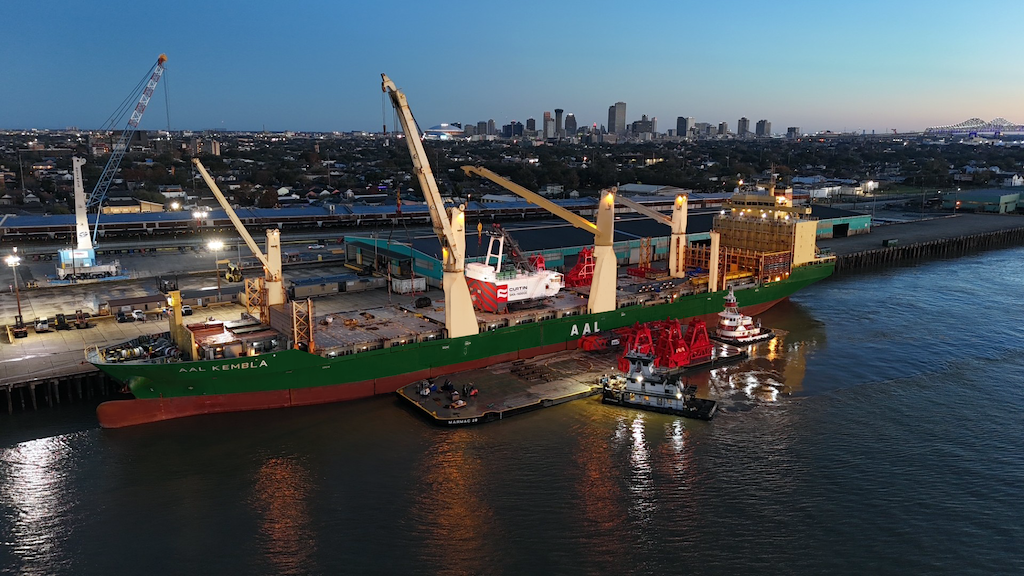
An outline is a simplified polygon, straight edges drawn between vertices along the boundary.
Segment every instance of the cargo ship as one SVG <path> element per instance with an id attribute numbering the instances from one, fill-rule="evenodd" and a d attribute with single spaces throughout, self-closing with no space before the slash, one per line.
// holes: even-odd
<path id="1" fill-rule="evenodd" d="M 143 361 L 105 361 L 101 354 L 89 358 L 100 370 L 125 386 L 135 399 L 104 402 L 97 410 L 103 427 L 121 427 L 192 415 L 328 403 L 391 393 L 413 382 L 508 361 L 574 349 L 581 336 L 658 320 L 700 318 L 707 322 L 715 321 L 731 289 L 735 298 L 744 303 L 740 311 L 749 316 L 760 314 L 788 296 L 831 275 L 836 261 L 831 255 L 814 256 L 794 265 L 779 259 L 779 253 L 748 253 L 740 250 L 734 259 L 744 257 L 762 262 L 758 273 L 735 271 L 721 275 L 722 289 L 708 292 L 709 273 L 692 273 L 666 290 L 666 281 L 656 279 L 661 291 L 640 302 L 634 291 L 620 297 L 616 310 L 588 314 L 582 301 L 555 309 L 539 308 L 497 323 L 501 315 L 478 314 L 481 333 L 455 338 L 446 338 L 441 324 L 411 310 L 392 310 L 395 316 L 414 318 L 421 326 L 408 342 L 391 341 L 345 342 L 339 347 L 321 346 L 317 353 L 295 348 L 286 326 L 292 321 L 283 311 L 279 322 L 270 322 L 286 328 L 278 332 L 254 321 L 235 330 L 233 338 L 223 338 L 232 330 L 216 324 L 200 323 L 184 327 L 193 334 L 213 331 L 213 343 L 195 345 L 194 354 L 184 353 L 184 358 L 210 357 L 236 346 L 231 358 L 183 361 L 165 357 Z M 699 259 L 708 247 L 693 246 L 688 257 L 695 260 L 693 270 L 707 269 Z M 744 218 L 716 217 L 716 225 L 727 227 L 744 223 Z M 386 309 L 362 314 L 385 317 Z M 329 330 L 322 320 L 314 325 L 316 330 Z M 762 224 L 765 220 L 752 218 L 746 224 Z M 347 320 L 330 323 L 339 326 Z"/>
<path id="2" fill-rule="evenodd" d="M 441 248 L 442 260 L 430 266 L 442 269 L 443 306 L 425 310 L 396 306 L 316 318 L 311 300 L 286 302 L 283 294 L 278 230 L 267 230 L 267 255 L 261 253 L 197 158 L 193 162 L 252 250 L 264 262 L 265 278 L 246 281 L 246 305 L 260 312 L 233 323 L 207 322 L 184 324 L 179 293 L 171 292 L 168 343 L 133 343 L 127 347 L 87 350 L 87 359 L 123 386 L 135 398 L 105 402 L 96 409 L 101 426 L 115 428 L 201 414 L 320 404 L 394 393 L 398 388 L 420 380 L 576 348 L 581 336 L 657 320 L 716 319 L 730 287 L 744 304 L 744 313 L 758 314 L 801 289 L 832 274 L 836 258 L 816 252 L 816 223 L 808 218 L 810 208 L 793 206 L 791 192 L 746 194 L 738 191 L 714 221 L 709 245 L 686 242 L 686 198 L 677 197 L 672 219 L 623 199 L 619 201 L 672 227 L 667 268 L 658 272 L 645 261 L 642 276 L 619 284 L 612 232 L 616 201 L 614 190 L 601 191 L 596 224 L 551 204 L 551 213 L 595 233 L 593 279 L 526 311 L 501 313 L 502 292 L 516 287 L 496 271 L 485 279 L 494 289 L 494 298 L 466 282 L 472 266 L 465 264 L 465 214 L 462 207 L 447 208 L 440 196 L 404 95 L 383 75 L 382 87 L 396 108 Z M 548 201 L 480 167 L 463 167 L 467 172 L 490 178 L 542 207 Z M 554 282 L 545 279 L 545 291 Z"/>

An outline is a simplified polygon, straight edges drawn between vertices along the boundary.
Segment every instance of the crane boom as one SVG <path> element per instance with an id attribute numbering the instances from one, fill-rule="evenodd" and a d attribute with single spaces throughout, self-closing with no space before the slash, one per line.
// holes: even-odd
<path id="1" fill-rule="evenodd" d="M 672 218 L 669 217 L 655 210 L 626 198 L 620 196 L 616 198 L 617 203 L 624 205 L 634 210 L 668 226 L 672 226 Z"/>
<path id="2" fill-rule="evenodd" d="M 448 258 L 458 261 L 465 255 L 456 252 L 458 243 L 453 241 L 454 232 L 444 211 L 444 204 L 425 153 L 417 126 L 406 98 L 386 74 L 382 74 L 382 90 L 388 93 L 403 128 L 411 155 L 415 173 L 428 205 L 430 216 L 434 231 L 442 244 L 449 252 Z"/>
<path id="3" fill-rule="evenodd" d="M 405 96 L 385 74 L 381 74 L 383 91 L 387 92 L 401 122 L 412 159 L 415 173 L 427 202 L 434 231 L 440 241 L 442 249 L 443 271 L 442 281 L 445 300 L 445 326 L 450 339 L 479 334 L 479 325 L 474 309 L 467 281 L 464 273 L 465 261 L 465 215 L 463 206 L 455 207 L 447 213 L 425 153 L 417 126 Z"/>
<path id="4" fill-rule="evenodd" d="M 167 59 L 166 54 L 161 54 L 158 58 L 157 62 L 144 89 L 143 90 L 129 120 L 127 127 L 123 130 L 119 139 L 112 149 L 110 157 L 88 200 L 87 207 L 98 207 L 102 203 L 115 176 L 132 137 L 137 130 L 139 123 L 157 85 L 164 72 L 164 63 Z M 95 242 L 98 232 L 99 217 L 97 217 L 94 227 L 93 240 Z"/>
<path id="5" fill-rule="evenodd" d="M 485 168 L 478 166 L 462 166 L 467 175 L 478 175 L 488 179 L 559 217 L 576 227 L 593 233 L 595 237 L 595 247 L 594 251 L 595 269 L 588 299 L 588 312 L 593 313 L 615 310 L 616 305 L 616 271 L 617 262 L 613 247 L 614 227 L 614 207 L 617 188 L 602 190 L 598 204 L 596 223 L 590 221 L 505 178 Z"/>
<path id="6" fill-rule="evenodd" d="M 264 285 L 265 303 L 270 306 L 287 303 L 287 297 L 283 282 L 280 237 L 280 231 L 276 229 L 267 229 L 267 236 L 266 255 L 260 249 L 226 199 L 213 179 L 197 157 L 192 159 L 193 163 L 221 206 L 225 211 L 239 235 L 246 243 L 250 250 L 261 262 L 264 268 Z M 264 322 L 268 321 L 263 317 Z"/>
<path id="7" fill-rule="evenodd" d="M 238 232 L 247 245 L 250 250 L 261 262 L 265 267 L 270 268 L 267 258 L 260 249 L 232 208 L 215 182 L 198 158 L 192 158 L 193 163 L 218 202 L 225 211 Z"/>
<path id="8" fill-rule="evenodd" d="M 527 189 L 511 181 L 484 167 L 482 166 L 461 166 L 467 176 L 477 175 L 487 179 L 522 197 L 529 202 L 534 203 L 578 228 L 596 234 L 598 229 L 596 224 L 560 206 L 538 194 Z"/>

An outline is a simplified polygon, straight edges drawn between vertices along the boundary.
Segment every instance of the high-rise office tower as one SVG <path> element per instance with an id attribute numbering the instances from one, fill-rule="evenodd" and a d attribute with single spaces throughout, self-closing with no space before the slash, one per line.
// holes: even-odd
<path id="1" fill-rule="evenodd" d="M 493 119 L 489 119 L 487 123 L 487 134 L 490 135 L 496 135 L 496 127 L 495 122 Z"/>
<path id="2" fill-rule="evenodd" d="M 737 136 L 742 137 L 748 136 L 750 132 L 749 127 L 749 119 L 745 117 L 741 117 L 738 121 L 737 128 Z"/>
<path id="3" fill-rule="evenodd" d="M 564 136 L 562 120 L 562 117 L 564 110 L 556 107 L 555 112 L 555 125 L 556 137 L 560 138 Z"/>
<path id="4" fill-rule="evenodd" d="M 526 130 L 531 132 L 536 131 L 537 127 L 536 126 L 536 121 L 535 119 L 531 117 L 526 122 Z"/>
<path id="5" fill-rule="evenodd" d="M 728 127 L 728 123 L 723 121 L 719 123 L 718 128 L 718 135 L 727 135 L 729 131 Z"/>
<path id="6" fill-rule="evenodd" d="M 577 123 L 575 117 L 573 113 L 569 113 L 565 118 L 564 135 L 571 136 L 575 135 L 577 131 Z"/>
<path id="7" fill-rule="evenodd" d="M 787 127 L 787 139 L 798 139 L 801 133 L 799 127 Z"/>
<path id="8" fill-rule="evenodd" d="M 756 136 L 762 137 L 766 137 L 771 136 L 771 123 L 765 119 L 757 121 L 756 128 Z"/>
<path id="9" fill-rule="evenodd" d="M 608 133 L 621 135 L 625 135 L 627 129 L 626 122 L 626 103 L 622 102 L 618 102 L 609 107 L 609 112 Z"/>
<path id="10" fill-rule="evenodd" d="M 678 136 L 682 138 L 689 138 L 695 127 L 695 119 L 692 117 L 678 117 L 676 131 Z"/>
<path id="11" fill-rule="evenodd" d="M 546 111 L 543 115 L 543 137 L 547 139 L 556 138 L 555 128 L 555 124 L 554 120 L 551 115 L 551 113 Z"/>
<path id="12" fill-rule="evenodd" d="M 476 134 L 482 136 L 487 134 L 487 121 L 478 121 L 476 129 Z"/>

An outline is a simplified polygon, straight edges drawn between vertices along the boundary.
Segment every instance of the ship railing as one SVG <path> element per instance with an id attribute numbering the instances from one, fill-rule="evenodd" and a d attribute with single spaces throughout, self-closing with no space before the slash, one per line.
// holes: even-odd
<path id="1" fill-rule="evenodd" d="M 85 361 L 91 363 L 106 363 L 105 359 L 99 351 L 99 346 L 95 345 L 90 345 L 92 346 L 88 346 L 84 349 Z"/>

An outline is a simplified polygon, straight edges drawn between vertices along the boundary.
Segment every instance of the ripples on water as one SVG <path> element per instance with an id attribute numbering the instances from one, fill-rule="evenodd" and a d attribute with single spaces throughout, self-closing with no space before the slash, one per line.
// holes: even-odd
<path id="1" fill-rule="evenodd" d="M 6 421 L 0 441 L 0 572 L 29 574 L 194 573 L 296 574 L 389 573 L 453 574 L 802 573 L 1021 573 L 1024 526 L 1020 489 L 1024 482 L 1024 344 L 1024 313 L 1016 300 L 1024 273 L 1024 250 L 1018 249 L 834 279 L 806 290 L 761 317 L 781 334 L 747 363 L 693 378 L 702 391 L 721 399 L 725 411 L 710 424 L 583 401 L 475 428 L 448 430 L 432 428 L 389 398 L 320 407 L 188 419 L 119 431 L 83 428 L 74 414 L 62 425 L 47 419 L 32 438 L 32 413 Z"/>

